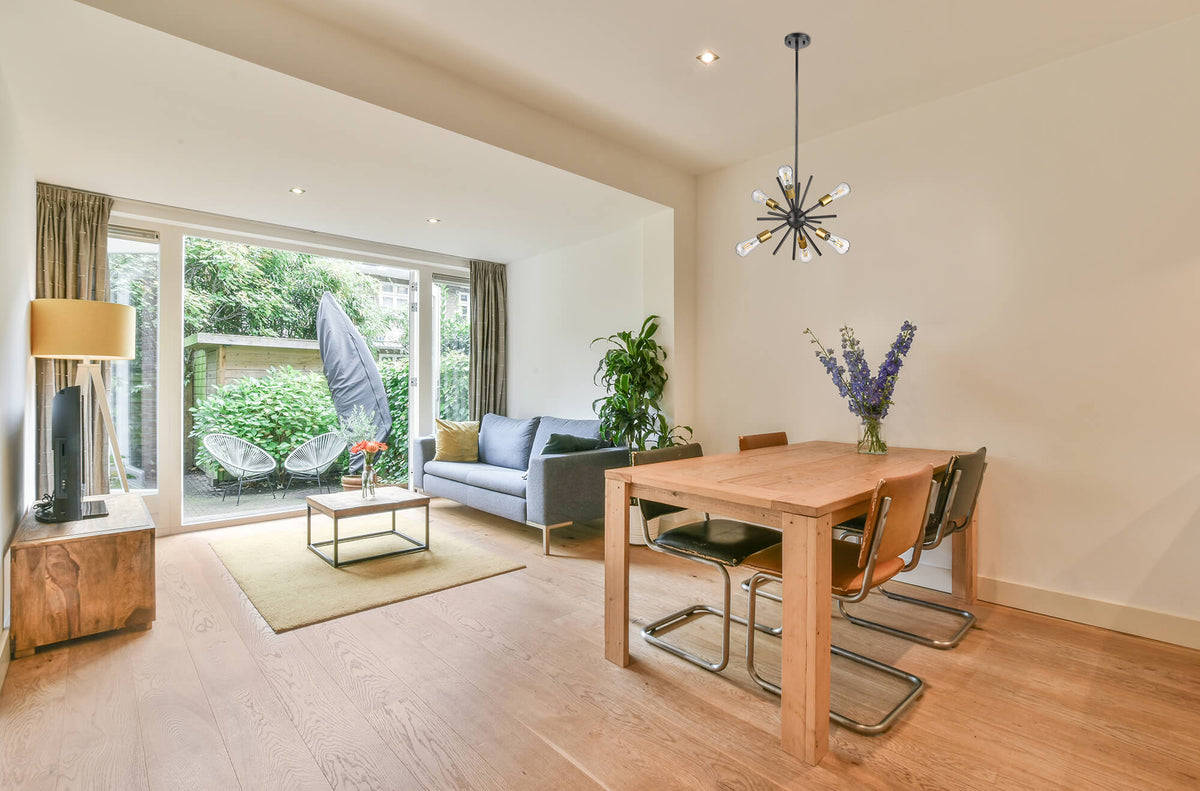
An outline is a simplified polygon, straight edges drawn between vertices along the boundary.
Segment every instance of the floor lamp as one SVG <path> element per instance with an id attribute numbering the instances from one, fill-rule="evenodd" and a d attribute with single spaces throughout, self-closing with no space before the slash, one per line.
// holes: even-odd
<path id="1" fill-rule="evenodd" d="M 36 358 L 80 361 L 77 368 L 75 382 L 86 400 L 95 387 L 103 420 L 116 462 L 124 492 L 130 490 L 101 372 L 100 361 L 129 360 L 135 358 L 135 309 L 129 306 L 90 300 L 68 299 L 35 299 L 31 304 L 31 354 Z"/>

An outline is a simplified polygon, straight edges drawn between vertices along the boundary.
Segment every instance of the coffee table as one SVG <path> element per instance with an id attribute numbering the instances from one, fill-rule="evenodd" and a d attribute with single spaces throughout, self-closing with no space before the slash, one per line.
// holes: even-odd
<path id="1" fill-rule="evenodd" d="M 310 496 L 306 497 L 307 517 L 307 543 L 309 549 L 335 568 L 364 561 L 428 550 L 429 546 L 429 511 L 430 497 L 413 493 L 396 487 L 385 487 L 377 490 L 373 498 L 364 499 L 359 491 L 350 491 Z M 402 549 L 346 560 L 339 560 L 339 545 L 347 542 L 392 535 L 412 544 Z M 389 512 L 392 516 L 392 529 L 345 537 L 339 537 L 339 520 L 344 518 Z M 396 530 L 396 512 L 400 510 L 425 507 L 425 534 L 423 543 Z M 314 509 L 332 518 L 333 522 L 333 539 L 324 541 L 312 542 L 312 513 Z M 332 557 L 322 552 L 321 547 L 332 546 Z"/>

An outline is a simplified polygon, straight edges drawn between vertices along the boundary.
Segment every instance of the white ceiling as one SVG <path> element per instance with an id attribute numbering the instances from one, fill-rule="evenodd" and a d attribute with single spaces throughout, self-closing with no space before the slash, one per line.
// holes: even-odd
<path id="1" fill-rule="evenodd" d="M 662 207 L 603 185 L 68 0 L 0 0 L 0 69 L 13 94 L 38 179 L 126 197 L 463 256 L 510 262 L 626 226 Z M 1009 0 L 1004 3 L 952 0 L 757 0 L 607 0 L 596 4 L 554 0 L 240 0 L 247 6 L 281 7 L 393 49 L 695 174 L 787 147 L 792 135 L 792 54 L 781 38 L 797 28 L 813 36 L 813 45 L 801 53 L 802 102 L 801 137 L 807 139 L 1028 69 L 1198 12 L 1195 0 L 1096 3 L 1092 0 Z M 209 14 L 201 0 L 167 3 L 186 36 L 188 14 Z M 137 18 L 149 7 L 134 0 L 85 0 Z M 700 65 L 694 55 L 710 47 L 722 56 L 712 68 Z M 228 23 L 230 38 L 270 34 Z M 299 198 L 286 192 L 294 184 L 310 190 Z"/>
<path id="2" fill-rule="evenodd" d="M 508 262 L 607 233 L 664 209 L 659 205 L 578 176 L 246 62 L 68 0 L 4 0 L 0 5 L 0 70 L 16 104 L 23 137 L 39 180 L 135 199 L 474 258 Z M 287 191 L 294 185 L 309 190 L 299 197 Z M 444 221 L 434 226 L 425 221 L 432 215 Z"/>
<path id="3" fill-rule="evenodd" d="M 794 54 L 782 44 L 785 35 L 796 30 L 810 33 L 813 45 L 800 53 L 802 115 L 800 137 L 811 138 L 1032 68 L 1197 13 L 1197 0 L 1144 0 L 1116 2 L 1089 0 L 906 0 L 897 3 L 886 0 L 604 0 L 595 3 L 556 0 L 274 0 L 309 15 L 437 66 L 495 91 L 699 174 L 789 146 L 792 138 Z M 694 57 L 710 47 L 721 56 L 713 66 L 702 66 Z"/>

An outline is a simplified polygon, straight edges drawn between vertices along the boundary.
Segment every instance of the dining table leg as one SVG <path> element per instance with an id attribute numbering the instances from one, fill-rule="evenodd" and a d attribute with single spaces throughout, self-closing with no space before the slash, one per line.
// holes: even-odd
<path id="1" fill-rule="evenodd" d="M 783 513 L 783 544 L 782 695 L 781 724 L 783 749 L 812 765 L 818 764 L 828 751 L 830 695 L 831 595 L 831 557 L 832 523 L 831 515 L 812 517 Z"/>
<path id="2" fill-rule="evenodd" d="M 630 663 L 628 638 L 629 624 L 628 586 L 629 572 L 629 483 L 618 479 L 606 479 L 605 516 L 605 657 L 622 668 Z"/>
<path id="3" fill-rule="evenodd" d="M 952 534 L 952 592 L 955 598 L 968 605 L 976 602 L 977 590 L 977 557 L 976 544 L 978 532 L 977 511 L 972 516 L 971 521 L 965 530 L 960 530 Z"/>

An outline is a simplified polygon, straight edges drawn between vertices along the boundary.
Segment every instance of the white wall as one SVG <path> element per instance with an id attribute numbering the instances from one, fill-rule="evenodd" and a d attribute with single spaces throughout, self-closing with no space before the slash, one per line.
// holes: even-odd
<path id="1" fill-rule="evenodd" d="M 5 286 L 0 292 L 0 360 L 0 684 L 7 666 L 9 610 L 8 550 L 15 528 L 31 498 L 33 477 L 30 471 L 33 455 L 26 406 L 30 404 L 31 362 L 28 337 L 28 314 L 34 286 L 35 210 L 35 181 L 24 155 L 15 115 L 4 78 L 0 73 L 0 280 Z"/>
<path id="2" fill-rule="evenodd" d="M 508 266 L 508 411 L 511 416 L 524 418 L 536 415 L 593 419 L 592 401 L 605 393 L 593 383 L 593 375 L 604 348 L 588 346 L 593 339 L 640 326 L 643 318 L 644 223 L 639 223 L 624 230 L 513 263 Z"/>
<path id="3" fill-rule="evenodd" d="M 983 598 L 1200 647 L 1200 593 L 1194 566 L 1200 555 L 1200 431 L 1194 418 L 1200 371 L 1194 346 L 1200 331 L 1200 252 L 1195 223 L 1200 176 L 1200 16 L 1022 74 L 863 124 L 802 146 L 800 171 L 816 170 L 817 195 L 844 179 L 855 188 L 828 226 L 853 242 L 848 256 L 827 255 L 805 266 L 760 249 L 743 261 L 732 252 L 735 244 L 758 230 L 751 189 L 770 186 L 776 167 L 790 158 L 790 148 L 701 178 L 699 194 L 697 380 L 700 437 L 712 451 L 733 449 L 737 434 L 785 428 L 793 438 L 850 440 L 856 428 L 801 332 L 811 326 L 832 346 L 841 324 L 854 326 L 876 365 L 904 318 L 920 327 L 887 423 L 891 441 L 903 445 L 966 449 L 988 445 L 990 463 L 981 514 L 979 565 Z"/>

